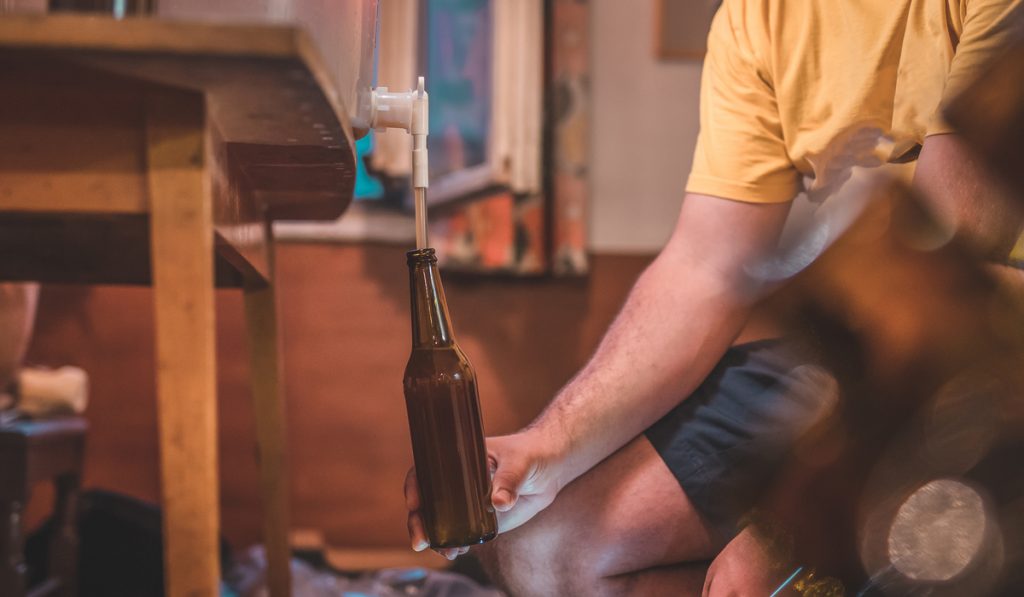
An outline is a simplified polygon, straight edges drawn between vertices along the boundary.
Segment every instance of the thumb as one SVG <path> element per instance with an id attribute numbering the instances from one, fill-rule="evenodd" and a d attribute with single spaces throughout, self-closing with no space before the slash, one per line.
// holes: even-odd
<path id="1" fill-rule="evenodd" d="M 525 472 L 520 464 L 510 460 L 503 460 L 499 464 L 493 478 L 493 486 L 491 500 L 495 509 L 500 512 L 505 512 L 511 509 L 515 504 L 525 477 Z"/>

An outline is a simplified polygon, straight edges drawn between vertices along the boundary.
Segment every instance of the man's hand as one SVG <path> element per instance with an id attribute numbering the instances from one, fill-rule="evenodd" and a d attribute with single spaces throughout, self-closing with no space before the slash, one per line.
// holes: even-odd
<path id="1" fill-rule="evenodd" d="M 557 460 L 556 453 L 540 434 L 527 430 L 512 435 L 488 438 L 487 445 L 492 476 L 492 487 L 491 500 L 497 514 L 499 532 L 507 532 L 523 524 L 552 503 L 561 486 L 557 474 Z M 420 500 L 415 470 L 411 469 L 406 477 L 405 488 L 406 503 L 409 510 L 408 527 L 413 550 L 418 551 L 426 549 L 429 544 L 419 512 Z M 451 560 L 468 551 L 468 547 L 437 550 L 442 555 Z"/>
<path id="2" fill-rule="evenodd" d="M 489 460 L 494 471 L 492 486 L 492 502 L 497 513 L 499 532 L 507 532 L 523 524 L 552 503 L 561 487 L 559 480 L 556 453 L 549 448 L 549 444 L 534 432 L 526 431 L 511 435 L 487 439 Z"/>
<path id="3" fill-rule="evenodd" d="M 788 596 L 797 594 L 789 582 L 783 589 L 783 584 L 791 572 L 788 568 L 781 567 L 779 562 L 775 561 L 753 531 L 748 527 L 730 542 L 726 546 L 713 561 L 708 570 L 702 595 L 704 597 L 723 597 L 763 595 L 770 595 Z"/>

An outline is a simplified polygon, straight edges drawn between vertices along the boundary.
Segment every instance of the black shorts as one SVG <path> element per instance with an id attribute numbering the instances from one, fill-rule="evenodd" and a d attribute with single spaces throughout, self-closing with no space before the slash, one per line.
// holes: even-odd
<path id="1" fill-rule="evenodd" d="M 697 510 L 725 542 L 738 532 L 741 518 L 757 501 L 790 452 L 798 437 L 839 399 L 832 379 L 805 354 L 801 354 L 780 340 L 764 340 L 730 348 L 696 391 L 644 432 L 678 481 Z"/>

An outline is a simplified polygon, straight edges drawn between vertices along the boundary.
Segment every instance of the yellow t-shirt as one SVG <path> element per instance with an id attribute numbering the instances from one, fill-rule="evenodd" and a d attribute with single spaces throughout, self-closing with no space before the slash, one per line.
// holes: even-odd
<path id="1" fill-rule="evenodd" d="M 914 161 L 926 135 L 952 132 L 939 113 L 940 102 L 957 94 L 1024 26 L 1023 0 L 725 0 L 712 22 L 702 77 L 700 129 L 687 191 L 749 202 L 785 202 L 802 190 L 825 193 L 854 165 L 864 166 Z"/>

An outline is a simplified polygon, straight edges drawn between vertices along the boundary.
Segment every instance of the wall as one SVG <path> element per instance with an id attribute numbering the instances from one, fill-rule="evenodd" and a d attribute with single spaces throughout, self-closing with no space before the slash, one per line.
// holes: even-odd
<path id="1" fill-rule="evenodd" d="M 596 252 L 649 253 L 658 250 L 669 236 L 677 216 L 698 130 L 700 63 L 696 61 L 666 62 L 655 58 L 653 37 L 656 0 L 591 0 L 593 76 L 593 105 L 591 186 L 592 190 L 589 237 L 590 248 Z"/>
<path id="2" fill-rule="evenodd" d="M 401 488 L 411 457 L 400 381 L 409 349 L 408 290 L 403 248 L 367 245 L 285 244 L 278 253 L 294 521 L 296 527 L 325 529 L 332 544 L 354 546 L 405 546 L 405 518 Z M 478 371 L 487 433 L 513 432 L 530 420 L 588 357 L 648 257 L 595 256 L 592 274 L 586 281 L 445 280 L 457 335 Z M 158 484 L 151 292 L 146 288 L 50 286 L 44 288 L 29 362 L 48 365 L 77 364 L 90 372 L 92 388 L 85 486 L 113 489 L 150 500 L 158 499 Z M 236 546 L 257 541 L 259 525 L 253 425 L 241 301 L 238 291 L 218 292 L 219 436 L 223 527 Z"/>

